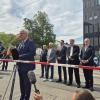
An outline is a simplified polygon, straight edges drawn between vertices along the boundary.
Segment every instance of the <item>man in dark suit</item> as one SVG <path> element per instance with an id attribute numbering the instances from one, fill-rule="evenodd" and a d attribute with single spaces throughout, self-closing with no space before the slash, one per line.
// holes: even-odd
<path id="1" fill-rule="evenodd" d="M 19 79 L 20 83 L 20 87 L 21 95 L 20 100 L 29 100 L 30 96 L 31 88 L 31 84 L 29 80 L 27 75 L 28 71 L 36 69 L 35 68 L 35 64 L 31 64 L 21 63 L 17 63 L 18 67 Z M 25 60 L 34 61 L 35 51 L 36 53 L 36 47 L 34 42 L 28 38 L 28 30 L 24 30 L 26 29 L 22 30 L 21 30 L 19 34 L 19 38 L 23 41 L 19 44 L 18 48 L 19 56 L 19 60 Z"/>
<path id="2" fill-rule="evenodd" d="M 66 64 L 66 55 L 67 49 L 65 45 L 64 44 L 64 40 L 61 40 L 60 44 L 61 46 L 60 50 L 57 50 L 57 59 L 58 63 L 62 64 Z M 58 66 L 58 70 L 59 80 L 58 78 L 57 82 L 61 82 L 62 80 L 62 69 L 63 67 L 64 79 L 64 84 L 68 83 L 67 82 L 67 76 L 66 67 L 64 67 Z"/>
<path id="3" fill-rule="evenodd" d="M 93 46 L 90 45 L 90 41 L 87 37 L 84 41 L 84 45 L 81 51 L 80 57 L 81 59 L 81 64 L 85 66 L 90 66 L 91 68 L 94 64 L 94 63 L 93 59 L 95 55 L 95 51 L 93 47 Z M 83 71 L 85 79 L 85 87 L 83 88 L 87 88 L 91 90 L 92 92 L 93 90 L 93 70 L 85 69 L 83 69 Z"/>
<path id="4" fill-rule="evenodd" d="M 40 59 L 41 62 L 47 62 L 47 46 L 45 45 L 43 45 L 43 48 L 41 52 Z M 45 76 L 46 72 L 46 66 L 48 65 L 44 64 L 41 64 L 41 74 L 40 78 L 43 78 Z"/>
<path id="5" fill-rule="evenodd" d="M 68 48 L 67 52 L 68 60 L 68 64 L 77 65 L 79 65 L 80 61 L 79 60 L 79 53 L 80 51 L 79 46 L 75 45 L 74 42 L 75 42 L 74 39 L 70 39 L 70 46 Z M 76 84 L 77 82 L 77 86 L 79 89 L 80 85 L 80 79 L 79 72 L 79 68 L 73 68 L 69 67 L 68 69 L 69 77 L 69 84 L 67 85 L 72 85 L 73 79 L 73 71 L 74 69 Z"/>

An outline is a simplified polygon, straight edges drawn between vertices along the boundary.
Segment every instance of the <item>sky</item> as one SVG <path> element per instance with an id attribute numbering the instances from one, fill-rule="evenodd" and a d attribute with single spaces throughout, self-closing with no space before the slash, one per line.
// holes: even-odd
<path id="1" fill-rule="evenodd" d="M 56 35 L 56 39 L 59 40 L 65 40 L 65 42 L 68 42 L 70 38 L 71 38 L 75 39 L 76 43 L 81 44 L 83 40 L 83 7 L 82 0 L 0 0 L 0 32 L 12 33 L 17 34 L 23 27 L 23 18 L 29 18 L 31 19 L 37 12 L 38 11 L 45 11 L 48 15 L 50 23 L 54 25 L 54 32 Z"/>

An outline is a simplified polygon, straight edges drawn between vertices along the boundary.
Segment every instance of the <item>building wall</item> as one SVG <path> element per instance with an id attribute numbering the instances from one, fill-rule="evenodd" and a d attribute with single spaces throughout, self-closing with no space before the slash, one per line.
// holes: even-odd
<path id="1" fill-rule="evenodd" d="M 92 46 L 93 44 L 96 50 L 97 54 L 100 54 L 100 0 L 83 0 L 83 20 L 84 24 L 83 22 L 84 26 L 83 24 L 84 31 L 83 35 L 85 39 L 86 37 L 90 38 Z"/>

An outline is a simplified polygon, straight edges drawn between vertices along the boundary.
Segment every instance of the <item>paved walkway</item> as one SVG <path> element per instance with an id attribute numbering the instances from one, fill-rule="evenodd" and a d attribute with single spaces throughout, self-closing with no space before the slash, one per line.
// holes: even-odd
<path id="1" fill-rule="evenodd" d="M 44 82 L 42 81 L 44 80 L 39 78 L 40 74 L 40 65 L 35 66 L 37 67 L 35 71 L 35 72 L 37 79 L 37 86 L 42 94 L 44 99 L 42 100 L 71 100 L 72 96 L 72 95 L 76 89 L 77 90 L 79 89 L 75 87 L 77 86 L 76 85 L 74 82 L 72 87 L 71 85 L 71 87 L 66 85 L 62 83 L 57 83 L 55 82 L 57 79 L 58 78 L 57 73 L 57 68 L 55 68 L 55 73 L 54 77 L 55 75 L 54 80 L 55 78 L 54 82 L 49 82 L 50 81 Z M 13 63 L 9 63 L 8 71 L 7 72 L 1 71 L 0 72 L 0 100 L 2 100 L 3 97 L 5 92 L 10 79 L 11 78 L 12 80 L 11 76 L 14 64 Z M 94 74 L 94 85 L 95 91 L 91 93 L 95 96 L 96 100 L 100 100 L 100 73 L 99 71 L 95 71 Z M 13 97 L 13 100 L 19 100 L 20 95 L 19 86 L 19 79 L 18 74 L 17 72 L 15 86 Z M 5 96 L 4 100 L 9 100 L 9 96 L 11 87 L 11 82 L 10 82 L 7 92 Z M 84 84 L 84 79 L 82 70 L 80 70 L 81 80 L 83 86 Z M 32 89 L 31 96 L 30 100 L 34 100 L 33 98 L 33 94 L 34 88 L 32 85 Z"/>

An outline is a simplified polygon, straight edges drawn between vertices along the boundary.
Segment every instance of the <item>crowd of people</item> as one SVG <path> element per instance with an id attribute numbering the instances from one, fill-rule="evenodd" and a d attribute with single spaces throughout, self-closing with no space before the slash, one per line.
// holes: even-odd
<path id="1" fill-rule="evenodd" d="M 91 47 L 90 41 L 88 38 L 84 39 L 84 44 L 81 50 L 77 44 L 76 46 L 75 41 L 74 39 L 70 39 L 69 42 L 70 43 L 66 45 L 62 39 L 60 42 L 60 47 L 56 49 L 55 50 L 54 43 L 50 42 L 48 47 L 45 45 L 43 45 L 42 50 L 40 57 L 40 61 L 43 62 L 54 63 L 58 62 L 59 65 L 63 64 L 79 65 L 87 66 L 91 67 L 94 66 L 94 62 L 93 59 L 95 56 L 95 51 L 93 47 L 92 45 Z M 34 41 L 30 39 L 29 40 L 28 34 L 28 30 L 24 30 L 26 29 L 22 30 L 21 30 L 19 34 L 19 38 L 20 38 L 22 42 L 19 44 L 18 48 L 16 48 L 18 52 L 18 58 L 19 60 L 23 60 L 34 61 L 34 57 L 36 53 L 36 46 Z M 30 96 L 31 88 L 31 84 L 29 79 L 27 75 L 30 70 L 35 70 L 35 64 L 19 63 L 19 62 L 17 63 L 18 69 L 19 78 L 21 97 L 20 95 L 20 100 L 29 100 Z M 81 86 L 81 82 L 80 77 L 79 68 L 73 67 L 68 66 L 68 70 L 67 72 L 67 68 L 63 66 L 58 66 L 58 80 L 55 82 L 62 82 L 67 85 L 70 86 L 73 84 L 73 71 L 74 71 L 76 83 L 77 83 L 77 88 L 80 88 Z M 48 81 L 52 82 L 54 79 L 54 66 L 52 65 L 41 64 L 41 74 L 40 78 L 43 78 L 43 81 Z M 92 92 L 93 90 L 93 70 L 85 69 L 83 69 L 83 71 L 85 79 L 85 86 L 82 88 L 90 89 Z M 7 58 L 9 58 L 9 53 L 8 55 L 6 48 L 4 51 L 4 48 L 1 44 L 0 47 L 0 56 L 4 55 Z M 3 62 L 2 69 L 3 70 L 7 70 L 8 62 Z M 34 97 L 38 95 L 39 94 L 35 94 Z M 79 99 L 72 99 L 75 100 L 81 100 Z M 50 72 L 50 77 L 49 74 L 49 70 Z M 63 74 L 63 78 L 62 79 L 62 74 Z M 67 77 L 67 73 L 68 71 L 68 75 Z M 37 99 L 35 100 L 39 100 L 41 99 Z M 68 77 L 69 75 L 69 79 Z M 64 81 L 63 79 L 64 77 Z M 4 52 L 1 52 L 2 51 Z M 63 70 L 63 73 L 62 72 Z"/>
<path id="2" fill-rule="evenodd" d="M 77 88 L 80 88 L 81 86 L 81 82 L 80 77 L 79 68 L 74 67 L 70 67 L 70 65 L 81 65 L 90 67 L 95 66 L 94 60 L 93 60 L 95 56 L 95 52 L 94 48 L 90 43 L 90 42 L 89 38 L 85 38 L 87 39 L 84 39 L 84 44 L 82 48 L 80 49 L 81 48 L 77 45 L 75 45 L 75 41 L 74 39 L 70 39 L 69 42 L 70 43 L 66 45 L 62 39 L 60 42 L 60 47 L 56 49 L 55 50 L 54 45 L 51 41 L 49 44 L 49 45 L 48 49 L 46 45 L 43 45 L 43 46 L 40 57 L 40 61 L 43 62 L 56 63 L 56 60 L 58 64 L 69 64 L 68 69 L 68 72 L 67 70 L 67 68 L 63 66 L 58 66 L 58 80 L 56 82 L 64 82 L 62 83 L 69 85 L 67 86 L 71 86 L 73 83 L 73 71 L 74 71 L 76 83 L 77 83 Z M 52 65 L 48 65 L 42 64 L 41 67 L 41 74 L 40 78 L 43 78 L 43 81 L 51 81 L 51 83 L 54 79 L 54 66 Z M 93 70 L 85 69 L 83 69 L 84 76 L 85 80 L 85 86 L 82 88 L 86 88 L 91 90 L 91 91 L 95 90 L 93 88 Z M 62 74 L 63 74 L 64 80 L 65 81 L 62 81 Z M 50 78 L 49 75 L 49 68 L 50 70 Z M 67 71 L 68 73 L 68 77 L 67 75 Z M 62 72 L 63 70 L 63 73 Z"/>

